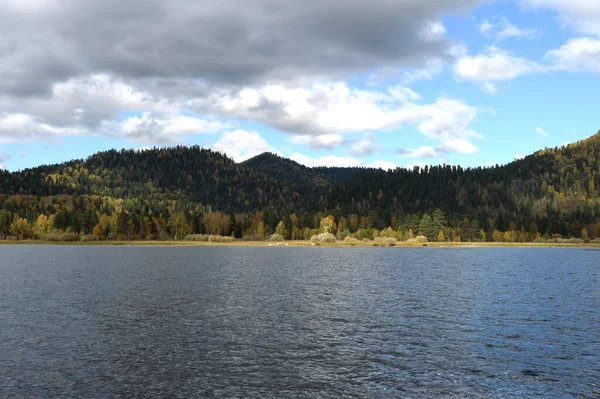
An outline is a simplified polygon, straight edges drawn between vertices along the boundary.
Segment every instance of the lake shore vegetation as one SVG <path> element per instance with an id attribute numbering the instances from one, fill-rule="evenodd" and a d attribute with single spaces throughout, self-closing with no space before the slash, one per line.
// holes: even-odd
<path id="1" fill-rule="evenodd" d="M 503 166 L 464 169 L 458 166 L 442 165 L 389 170 L 362 168 L 308 168 L 290 160 L 266 153 L 239 164 L 219 153 L 197 147 L 179 147 L 143 150 L 106 151 L 81 160 L 11 172 L 0 170 L 0 241 L 81 242 L 113 242 L 132 241 L 232 243 L 236 242 L 307 242 L 317 245 L 344 245 L 395 246 L 430 243 L 512 244 L 516 243 L 555 244 L 574 244 L 599 243 L 600 236 L 600 133 L 580 142 L 541 151 Z"/>

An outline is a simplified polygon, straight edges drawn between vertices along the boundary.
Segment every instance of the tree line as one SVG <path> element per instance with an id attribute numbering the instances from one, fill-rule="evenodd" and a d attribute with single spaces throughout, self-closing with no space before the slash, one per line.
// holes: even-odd
<path id="1" fill-rule="evenodd" d="M 175 147 L 140 151 L 126 150 L 101 152 L 83 160 L 76 160 L 57 165 L 47 165 L 12 173 L 0 170 L 0 238 L 55 238 L 62 233 L 70 239 L 102 240 L 179 240 L 194 234 L 205 234 L 257 240 L 266 239 L 274 234 L 289 240 L 305 240 L 323 232 L 322 220 L 329 218 L 336 228 L 327 231 L 342 240 L 349 237 L 361 240 L 392 236 L 401 241 L 420 235 L 431 241 L 500 241 L 509 242 L 575 238 L 585 240 L 600 239 L 600 199 L 597 188 L 600 183 L 600 133 L 586 140 L 563 147 L 543 150 L 507 165 L 484 168 L 465 168 L 447 165 L 387 171 L 364 168 L 309 168 L 273 154 L 263 154 L 239 165 L 219 153 L 197 147 Z"/>

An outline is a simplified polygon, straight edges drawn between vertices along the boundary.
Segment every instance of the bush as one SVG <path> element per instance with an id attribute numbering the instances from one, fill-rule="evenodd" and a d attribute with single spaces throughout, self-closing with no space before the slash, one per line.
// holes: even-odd
<path id="1" fill-rule="evenodd" d="M 382 239 L 383 244 L 385 244 L 391 247 L 393 247 L 397 245 L 398 241 L 396 238 L 390 237 L 386 237 Z"/>
<path id="2" fill-rule="evenodd" d="M 344 240 L 348 237 L 350 233 L 349 229 L 345 229 L 337 234 L 337 239 L 340 240 Z"/>
<path id="3" fill-rule="evenodd" d="M 344 241 L 343 239 L 344 243 L 355 244 L 359 243 L 360 241 L 357 239 L 353 237 L 348 237 L 350 236 L 346 237 L 345 236 Z"/>
<path id="4" fill-rule="evenodd" d="M 258 234 L 254 234 L 250 235 L 245 235 L 242 237 L 242 241 L 264 241 L 265 238 L 262 236 Z"/>
<path id="5" fill-rule="evenodd" d="M 269 236 L 268 241 L 283 241 L 285 240 L 283 236 L 280 234 L 271 234 L 273 235 Z"/>
<path id="6" fill-rule="evenodd" d="M 310 240 L 311 243 L 336 243 L 336 236 L 330 233 L 322 233 L 317 235 L 313 235 Z"/>
<path id="7" fill-rule="evenodd" d="M 426 243 L 428 242 L 427 237 L 423 236 L 424 235 L 420 235 L 412 239 L 407 240 L 408 243 L 418 243 L 416 244 Z"/>
<path id="8" fill-rule="evenodd" d="M 202 241 L 206 242 L 208 241 L 208 237 L 207 235 L 199 234 L 192 234 L 184 237 L 183 241 Z"/>
<path id="9" fill-rule="evenodd" d="M 226 243 L 235 241 L 235 238 L 230 236 L 211 235 L 197 234 L 187 235 L 184 239 L 184 241 L 210 242 L 217 242 Z"/>
<path id="10" fill-rule="evenodd" d="M 208 237 L 208 241 L 210 242 L 229 243 L 234 242 L 236 238 L 229 236 L 213 235 L 209 235 Z"/>
<path id="11" fill-rule="evenodd" d="M 81 241 L 84 242 L 103 241 L 104 241 L 107 239 L 103 236 L 85 235 L 84 234 L 81 238 Z"/>
<path id="12" fill-rule="evenodd" d="M 547 241 L 547 240 L 541 237 L 536 238 L 533 242 L 536 243 L 546 243 Z"/>
<path id="13" fill-rule="evenodd" d="M 75 242 L 80 241 L 80 237 L 78 234 L 74 233 L 50 233 L 52 234 L 47 234 L 42 236 L 41 239 L 42 241 L 57 242 Z"/>
<path id="14" fill-rule="evenodd" d="M 362 241 L 363 243 L 368 244 L 372 242 L 371 240 L 367 238 L 363 238 Z"/>

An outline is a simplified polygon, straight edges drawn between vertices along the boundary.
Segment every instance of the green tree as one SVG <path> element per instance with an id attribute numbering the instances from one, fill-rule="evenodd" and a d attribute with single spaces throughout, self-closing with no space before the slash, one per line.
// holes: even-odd
<path id="1" fill-rule="evenodd" d="M 173 236 L 176 240 L 180 240 L 184 238 L 188 235 L 191 234 L 191 230 L 189 226 L 187 218 L 183 212 L 179 212 L 175 213 L 172 213 L 169 220 L 169 227 Z"/>
<path id="2" fill-rule="evenodd" d="M 287 229 L 283 220 L 281 220 L 278 224 L 275 230 L 275 234 L 284 238 L 287 236 Z"/>
<path id="3" fill-rule="evenodd" d="M 419 235 L 427 237 L 428 241 L 434 241 L 437 237 L 439 230 L 436 230 L 436 226 L 434 225 L 432 217 L 426 214 L 422 218 L 419 227 Z"/>
<path id="4" fill-rule="evenodd" d="M 7 210 L 3 209 L 0 209 L 0 238 L 1 238 L 9 234 L 10 226 L 10 214 Z M 599 225 L 600 227 L 600 222 Z"/>
<path id="5" fill-rule="evenodd" d="M 298 239 L 299 233 L 299 220 L 298 216 L 294 213 L 291 213 L 289 217 L 292 224 L 291 239 L 294 240 Z"/>

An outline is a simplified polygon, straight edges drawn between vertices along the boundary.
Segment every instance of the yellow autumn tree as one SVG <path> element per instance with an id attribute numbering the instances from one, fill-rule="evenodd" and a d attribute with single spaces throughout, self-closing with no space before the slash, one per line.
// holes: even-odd
<path id="1" fill-rule="evenodd" d="M 326 233 L 332 233 L 336 231 L 336 226 L 335 219 L 332 215 L 328 215 L 330 216 L 325 217 L 320 220 L 320 228 L 321 232 Z"/>
<path id="2" fill-rule="evenodd" d="M 49 217 L 43 214 L 38 216 L 33 228 L 36 237 L 41 237 L 52 232 L 54 229 L 54 214 Z"/>

